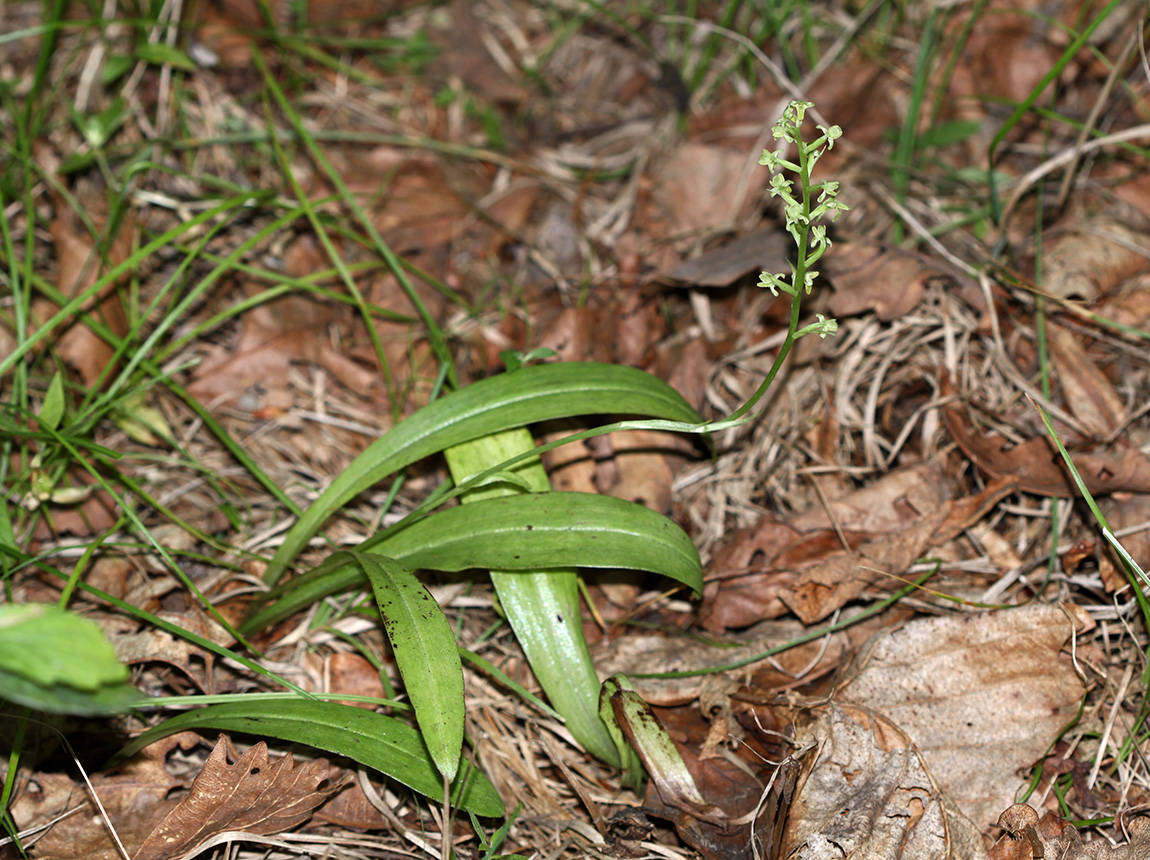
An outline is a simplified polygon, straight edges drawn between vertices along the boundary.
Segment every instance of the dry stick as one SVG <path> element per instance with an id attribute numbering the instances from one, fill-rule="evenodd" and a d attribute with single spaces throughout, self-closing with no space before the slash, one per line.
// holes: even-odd
<path id="1" fill-rule="evenodd" d="M 1114 703 L 1101 736 L 1098 749 L 1093 766 L 1087 780 L 1086 785 L 1088 789 L 1093 789 L 1100 769 L 1115 721 L 1120 710 L 1128 687 L 1133 675 L 1134 668 L 1133 663 L 1128 663 L 1121 681 L 1115 695 Z"/>
<path id="2" fill-rule="evenodd" d="M 1150 124 L 1142 124 L 1104 137 L 1096 138 L 1082 145 L 1080 150 L 1068 149 L 1052 157 L 1023 176 L 1019 181 L 1003 209 L 1002 219 L 1004 224 L 1022 197 L 1037 181 L 1052 172 L 1074 161 L 1082 155 L 1113 144 L 1150 137 Z"/>
<path id="3" fill-rule="evenodd" d="M 1136 44 L 1141 44 L 1137 34 L 1131 33 L 1118 59 L 1112 67 L 1110 73 L 1081 129 L 1072 151 L 1073 158 L 1064 175 L 1057 200 L 1056 209 L 1061 210 L 1064 206 L 1069 195 L 1084 145 L 1092 130 L 1096 127 L 1098 120 L 1122 70 L 1126 65 Z"/>

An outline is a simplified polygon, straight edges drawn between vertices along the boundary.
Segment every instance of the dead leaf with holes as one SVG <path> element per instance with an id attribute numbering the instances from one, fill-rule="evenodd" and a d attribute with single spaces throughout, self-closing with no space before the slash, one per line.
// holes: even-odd
<path id="1" fill-rule="evenodd" d="M 1044 291 L 1064 299 L 1078 299 L 1091 302 L 1114 290 L 1124 281 L 1145 267 L 1145 258 L 1138 249 L 1143 240 L 1144 231 L 1116 213 L 1078 214 L 1067 217 L 1064 230 L 1053 235 L 1043 243 Z"/>
<path id="2" fill-rule="evenodd" d="M 37 860 L 122 860 L 123 855 L 112 841 L 108 825 L 93 803 L 82 782 L 65 774 L 34 774 L 19 784 L 9 812 L 20 830 L 54 823 L 36 844 L 35 853 Z M 165 767 L 165 757 L 175 749 L 190 750 L 201 742 L 199 736 L 189 731 L 158 740 L 111 774 L 97 774 L 91 777 L 91 785 L 113 829 L 130 855 L 177 802 L 168 795 L 187 783 L 171 775 Z"/>
<path id="3" fill-rule="evenodd" d="M 1067 641 L 1094 624 L 1081 607 L 1035 605 L 996 612 L 914 620 L 898 630 L 878 632 L 862 647 L 838 688 L 840 698 L 881 713 L 910 735 L 940 788 L 978 827 L 989 827 L 1024 784 L 1019 774 L 1038 761 L 1075 714 L 1084 689 L 1069 656 L 1060 652 Z"/>
<path id="4" fill-rule="evenodd" d="M 266 743 L 260 742 L 241 755 L 234 764 L 227 764 L 227 740 L 221 736 L 200 773 L 194 780 L 189 795 L 180 802 L 142 844 L 132 860 L 162 860 L 183 854 L 216 834 L 231 830 L 267 836 L 292 829 L 308 819 L 316 808 L 346 784 L 348 778 L 338 779 L 338 772 L 323 758 L 295 767 L 290 754 L 270 762 Z"/>
<path id="5" fill-rule="evenodd" d="M 780 857 L 795 857 L 804 860 L 842 860 L 843 856 L 874 860 L 932 860 L 943 856 L 962 860 L 981 860 L 986 857 L 980 835 L 972 823 L 950 805 L 911 737 L 883 715 L 859 706 L 834 703 L 815 712 L 815 722 L 799 731 L 797 740 L 801 745 L 814 744 L 817 749 L 815 761 L 795 797 L 785 831 Z"/>

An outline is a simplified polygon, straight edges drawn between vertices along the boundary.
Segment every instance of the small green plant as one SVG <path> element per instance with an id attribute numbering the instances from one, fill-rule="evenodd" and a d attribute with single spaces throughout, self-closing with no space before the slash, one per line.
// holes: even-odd
<path id="1" fill-rule="evenodd" d="M 708 423 L 667 383 L 634 368 L 588 363 L 528 365 L 534 354 L 509 363 L 509 372 L 452 391 L 408 417 L 367 448 L 306 510 L 296 511 L 279 487 L 277 496 L 298 516 L 266 570 L 268 593 L 237 632 L 248 635 L 338 592 L 369 585 L 403 681 L 407 702 L 379 701 L 400 714 L 393 716 L 358 709 L 303 692 L 237 651 L 227 650 L 87 586 L 78 568 L 69 578 L 68 593 L 78 588 L 222 656 L 239 661 L 293 693 L 147 700 L 136 708 L 205 705 L 170 718 L 135 738 L 116 758 L 124 758 L 162 736 L 189 729 L 245 732 L 301 743 L 351 757 L 418 791 L 480 817 L 503 816 L 502 799 L 465 753 L 462 657 L 482 667 L 485 662 L 459 648 L 444 613 L 411 571 L 418 569 L 453 572 L 479 568 L 490 571 L 502 608 L 547 697 L 574 737 L 591 753 L 626 770 L 629 784 L 637 786 L 642 772 L 626 744 L 636 744 L 657 781 L 675 780 L 695 806 L 698 802 L 661 736 L 643 737 L 628 726 L 644 721 L 628 714 L 639 706 L 623 678 L 604 694 L 582 633 L 577 567 L 626 568 L 659 573 L 698 593 L 703 585 L 698 552 L 675 522 L 642 506 L 602 495 L 552 492 L 538 456 L 559 445 L 623 429 L 656 429 L 701 434 L 749 422 L 798 336 L 834 333 L 837 323 L 821 317 L 802 326 L 801 303 L 816 278 L 815 266 L 830 243 L 823 220 L 846 208 L 835 199 L 837 183 L 812 181 L 814 165 L 842 131 L 825 127 L 812 143 L 803 142 L 801 128 L 808 103 L 794 102 L 774 128 L 781 147 L 795 147 L 793 162 L 784 150 L 763 154 L 762 164 L 797 174 L 797 183 L 776 175 L 771 184 L 798 252 L 789 277 L 763 273 L 760 285 L 790 297 L 792 314 L 785 341 L 758 390 L 732 416 Z M 283 578 L 327 521 L 359 494 L 426 457 L 445 453 L 453 477 L 404 519 L 293 578 Z M 536 448 L 527 426 L 559 418 L 604 414 L 638 415 Z M 65 424 L 59 385 L 52 385 L 41 409 L 46 434 Z M 389 264 L 394 258 L 348 191 L 347 204 Z M 131 364 L 159 377 L 151 338 Z M 63 312 L 31 341 L 49 336 Z M 244 464 L 266 485 L 266 477 L 247 459 Z M 466 504 L 434 511 L 457 496 Z M 311 210 L 303 197 L 292 218 Z M 17 543 L 8 528 L 0 547 Z M 19 566 L 33 562 L 13 550 Z M 123 350 L 113 333 L 100 335 Z M 129 515 L 130 522 L 144 535 L 143 524 Z M 443 342 L 442 332 L 433 327 L 433 341 Z M 454 378 L 447 364 L 442 378 Z"/>

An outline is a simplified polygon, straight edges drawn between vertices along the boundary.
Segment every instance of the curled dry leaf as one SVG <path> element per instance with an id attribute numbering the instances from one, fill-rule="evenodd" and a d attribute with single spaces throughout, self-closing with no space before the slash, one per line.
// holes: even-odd
<path id="1" fill-rule="evenodd" d="M 945 502 L 904 531 L 887 535 L 863 544 L 851 552 L 838 554 L 805 570 L 791 589 L 780 594 L 780 599 L 807 625 L 830 616 L 833 612 L 860 596 L 867 586 L 885 576 L 900 576 L 931 547 L 952 540 L 981 519 L 1002 499 L 1017 490 L 1017 482 L 1010 476 L 991 483 L 981 494 Z"/>
<path id="2" fill-rule="evenodd" d="M 838 691 L 842 698 L 882 713 L 911 736 L 941 788 L 977 826 L 989 826 L 1023 783 L 1018 774 L 1039 760 L 1075 713 L 1084 690 L 1069 657 L 1059 653 L 1069 638 L 1094 624 L 1081 607 L 1036 605 L 997 612 L 916 620 L 895 631 L 877 633 L 860 650 Z"/>
<path id="3" fill-rule="evenodd" d="M 1134 817 L 1125 823 L 1128 843 L 1115 845 L 1101 838 L 1084 844 L 1077 829 L 1070 823 L 1048 812 L 1040 820 L 1038 813 L 1027 804 L 1015 804 L 1003 812 L 999 819 L 999 825 L 1005 832 L 989 852 L 989 860 L 1099 860 L 1143 860 L 1150 855 L 1150 818 L 1143 816 Z"/>
<path id="4" fill-rule="evenodd" d="M 816 713 L 816 721 L 799 732 L 799 742 L 817 744 L 817 756 L 793 803 L 780 856 L 802 860 L 842 860 L 845 856 L 872 860 L 933 860 L 942 856 L 960 860 L 981 860 L 985 855 L 980 836 L 969 820 L 949 806 L 911 738 L 884 716 L 862 707 L 834 703 Z"/>
<path id="5" fill-rule="evenodd" d="M 1037 437 L 1013 446 L 1003 435 L 994 432 L 978 433 L 964 415 L 961 404 L 952 402 L 942 408 L 942 417 L 948 431 L 962 450 L 981 471 L 993 478 L 999 479 L 1010 476 L 1016 479 L 1021 490 L 1038 494 L 1065 498 L 1078 494 L 1072 480 L 1066 472 L 1060 456 L 1046 437 Z M 1090 492 L 1097 495 L 1121 492 L 1150 493 L 1150 460 L 1136 448 L 1119 442 L 1090 452 L 1071 451 L 1071 458 Z M 943 397 L 955 394 L 954 386 L 944 376 L 942 389 Z"/>
<path id="6" fill-rule="evenodd" d="M 1113 214 L 1100 213 L 1087 215 L 1084 219 L 1080 214 L 1068 219 L 1069 228 L 1045 241 L 1043 251 L 1044 290 L 1063 299 L 1080 299 L 1090 302 L 1113 290 L 1127 278 L 1139 272 L 1145 266 L 1145 259 L 1137 249 L 1143 239 L 1144 231 Z"/>
<path id="7" fill-rule="evenodd" d="M 317 759 L 295 768 L 290 754 L 269 763 L 267 744 L 261 741 L 242 754 L 234 764 L 227 764 L 225 737 L 221 736 L 200 773 L 193 782 L 190 793 L 155 829 L 135 854 L 133 860 L 162 860 L 185 853 L 215 834 L 227 831 L 240 831 L 263 835 L 279 833 L 297 826 L 310 817 L 314 809 L 346 784 L 346 780 L 333 778 L 336 773 L 325 759 Z"/>
<path id="8" fill-rule="evenodd" d="M 1063 327 L 1047 322 L 1047 332 L 1052 356 L 1068 408 L 1090 433 L 1099 438 L 1109 437 L 1125 422 L 1127 411 L 1122 399 L 1076 336 Z"/>

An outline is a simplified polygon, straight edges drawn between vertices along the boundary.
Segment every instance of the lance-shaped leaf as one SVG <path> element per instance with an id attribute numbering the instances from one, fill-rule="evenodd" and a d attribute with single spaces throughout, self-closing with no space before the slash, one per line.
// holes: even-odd
<path id="1" fill-rule="evenodd" d="M 381 540 L 368 540 L 357 549 L 385 554 L 408 567 L 450 571 L 473 569 L 524 571 L 562 567 L 623 568 L 661 573 L 699 592 L 702 586 L 701 566 L 696 548 L 679 526 L 662 515 L 629 501 L 592 494 L 553 492 L 486 499 L 435 513 Z M 363 573 L 356 564 L 330 560 L 271 592 L 265 606 L 241 627 L 244 632 L 258 630 L 324 597 L 363 582 Z"/>
<path id="2" fill-rule="evenodd" d="M 613 733 L 619 732 L 638 753 L 664 803 L 719 827 L 725 827 L 729 818 L 722 809 L 705 801 L 678 750 L 650 706 L 635 690 L 627 677 L 617 673 L 604 681 L 601 694 L 604 705 L 604 719 L 614 718 Z"/>
<path id="3" fill-rule="evenodd" d="M 337 703 L 301 699 L 276 702 L 270 705 L 241 702 L 210 706 L 173 717 L 137 737 L 117 753 L 112 763 L 121 761 L 158 739 L 189 729 L 244 733 L 302 744 L 344 756 L 381 772 L 412 789 L 433 799 L 442 799 L 443 787 L 442 778 L 419 732 L 409 724 L 377 713 Z M 463 767 L 456 776 L 452 786 L 452 802 L 457 808 L 494 818 L 505 814 L 503 803 L 493 786 L 477 768 Z"/>
<path id="4" fill-rule="evenodd" d="M 597 712 L 598 680 L 582 628 L 576 570 L 572 567 L 543 567 L 516 573 L 491 569 L 492 581 L 503 609 L 538 682 L 557 711 L 564 717 L 568 730 L 585 749 L 608 763 L 619 765 L 615 749 Z M 456 483 L 535 447 L 533 439 L 525 428 L 518 428 L 469 442 L 444 452 Z M 543 495 L 526 496 L 538 501 L 546 498 L 551 482 L 539 461 L 521 463 L 514 471 L 516 482 L 481 486 L 462 496 L 463 508 L 482 506 L 485 500 L 520 495 L 522 485 Z"/>
<path id="5" fill-rule="evenodd" d="M 702 421 L 698 414 L 674 389 L 657 378 L 635 368 L 595 363 L 569 363 L 532 366 L 481 381 L 453 392 L 418 411 L 371 444 L 321 495 L 287 533 L 264 577 L 273 586 L 314 533 L 340 507 L 387 476 L 431 454 L 492 433 L 550 419 L 590 414 L 617 414 L 649 416 L 693 423 Z"/>
<path id="6" fill-rule="evenodd" d="M 452 630 L 441 608 L 415 576 L 401 564 L 387 557 L 370 553 L 342 552 L 332 558 L 347 557 L 362 570 L 370 582 L 397 665 L 429 753 L 442 774 L 449 780 L 456 776 L 463 744 L 465 704 L 461 662 Z"/>

